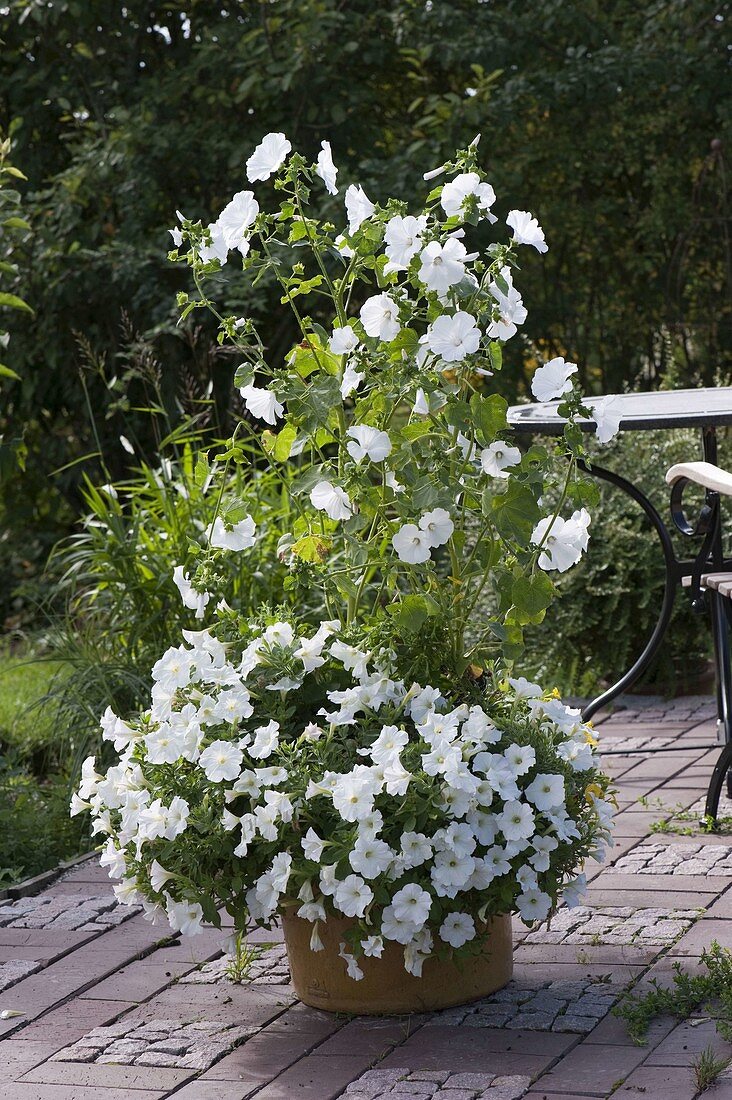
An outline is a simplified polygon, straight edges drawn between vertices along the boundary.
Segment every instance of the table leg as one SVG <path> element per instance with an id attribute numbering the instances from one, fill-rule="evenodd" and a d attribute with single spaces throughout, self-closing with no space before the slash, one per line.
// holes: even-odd
<path id="1" fill-rule="evenodd" d="M 585 707 L 582 714 L 583 720 L 588 721 L 595 713 L 638 680 L 660 648 L 672 615 L 680 572 L 670 534 L 656 508 L 644 493 L 628 480 L 613 472 L 595 465 L 589 467 L 580 461 L 579 465 L 593 476 L 617 486 L 639 504 L 651 523 L 660 541 L 665 565 L 665 579 L 663 599 L 660 614 L 653 631 L 642 652 L 629 670 L 614 684 Z"/>

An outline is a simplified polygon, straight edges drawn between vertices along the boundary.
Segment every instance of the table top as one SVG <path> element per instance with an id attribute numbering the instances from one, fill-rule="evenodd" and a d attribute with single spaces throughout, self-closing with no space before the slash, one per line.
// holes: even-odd
<path id="1" fill-rule="evenodd" d="M 727 425 L 732 424 L 732 387 L 720 387 L 606 395 L 614 400 L 614 406 L 621 414 L 620 431 L 629 431 Z M 537 402 L 509 407 L 507 416 L 509 427 L 534 434 L 561 434 L 565 421 L 556 411 L 561 401 Z M 595 431 L 595 421 L 579 419 L 578 423 L 584 430 Z"/>

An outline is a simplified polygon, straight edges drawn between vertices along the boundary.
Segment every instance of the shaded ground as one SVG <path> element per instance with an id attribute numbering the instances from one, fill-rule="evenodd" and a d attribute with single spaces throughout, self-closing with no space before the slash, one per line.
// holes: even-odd
<path id="1" fill-rule="evenodd" d="M 219 932 L 209 931 L 191 941 L 163 940 L 165 929 L 144 923 L 140 913 L 116 906 L 106 876 L 93 858 L 78 865 L 36 897 L 0 902 L 0 1009 L 23 1013 L 0 1021 L 0 1100 L 250 1100 L 332 1100 L 343 1095 L 358 1100 L 542 1100 L 583 1100 L 613 1096 L 643 1100 L 691 1100 L 696 1095 L 691 1063 L 710 1042 L 722 1054 L 732 1054 L 709 1020 L 656 1022 L 646 1047 L 635 1046 L 610 1010 L 632 981 L 669 977 L 678 958 L 693 970 L 703 949 L 714 940 L 732 947 L 732 836 L 700 834 L 689 811 L 703 797 L 716 753 L 713 707 L 707 699 L 685 699 L 620 712 L 597 723 L 605 752 L 632 749 L 632 755 L 607 755 L 605 761 L 620 790 L 615 845 L 609 865 L 589 867 L 590 889 L 584 908 L 560 912 L 550 926 L 531 931 L 516 922 L 514 980 L 508 988 L 478 1004 L 431 1015 L 377 1019 L 336 1017 L 298 1004 L 291 989 L 283 950 L 270 933 L 260 937 L 262 951 L 241 985 L 229 980 Z M 724 1077 L 704 1095 L 711 1100 L 732 1100 L 732 1077 Z M 650 827 L 676 810 L 680 832 L 658 833 Z M 652 747 L 681 749 L 651 755 Z"/>

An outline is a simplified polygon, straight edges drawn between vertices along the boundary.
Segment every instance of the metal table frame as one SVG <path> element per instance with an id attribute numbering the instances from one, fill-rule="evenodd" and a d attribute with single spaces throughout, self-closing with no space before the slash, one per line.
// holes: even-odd
<path id="1" fill-rule="evenodd" d="M 658 619 L 644 648 L 633 664 L 619 680 L 595 698 L 582 711 L 585 722 L 638 680 L 660 649 L 670 622 L 678 589 L 686 578 L 691 591 L 692 607 L 702 613 L 709 602 L 714 650 L 718 723 L 718 741 L 724 745 L 713 772 L 707 795 L 705 814 L 716 819 L 722 789 L 727 776 L 728 789 L 732 795 L 732 672 L 730 665 L 730 627 L 732 620 L 730 601 L 715 591 L 702 592 L 700 582 L 702 573 L 732 568 L 732 559 L 725 558 L 719 493 L 706 489 L 704 502 L 695 523 L 689 522 L 682 505 L 683 483 L 678 483 L 671 492 L 671 516 L 675 526 L 685 537 L 701 539 L 700 549 L 692 560 L 681 560 L 676 556 L 669 528 L 650 499 L 634 484 L 615 472 L 598 465 L 579 462 L 580 466 L 592 476 L 614 485 L 634 500 L 646 515 L 659 540 L 665 565 L 664 593 Z M 709 422 L 701 425 L 701 441 L 704 460 L 717 465 L 716 424 L 732 423 L 732 413 L 720 418 L 710 415 Z M 508 427 L 533 434 L 559 434 L 564 423 L 557 419 L 545 423 L 521 421 L 515 414 L 525 406 L 509 408 Z M 689 422 L 655 424 L 636 422 L 634 426 L 640 429 L 655 427 L 690 427 Z"/>

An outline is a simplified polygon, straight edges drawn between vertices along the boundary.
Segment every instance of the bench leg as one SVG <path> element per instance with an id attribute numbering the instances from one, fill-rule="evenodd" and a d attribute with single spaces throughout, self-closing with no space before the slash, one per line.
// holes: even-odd
<path id="1" fill-rule="evenodd" d="M 705 815 L 717 820 L 719 804 L 721 793 L 732 764 L 732 742 L 728 742 L 723 748 L 715 766 L 708 790 L 705 811 Z"/>
<path id="2" fill-rule="evenodd" d="M 730 793 L 732 776 L 730 769 L 732 765 L 732 669 L 730 663 L 730 641 L 726 599 L 715 592 L 710 592 L 711 602 L 711 612 L 716 672 L 716 683 L 718 722 L 718 735 L 724 746 L 714 770 L 710 784 L 705 813 L 709 816 L 716 818 L 721 793 L 726 781 L 727 793 Z"/>

